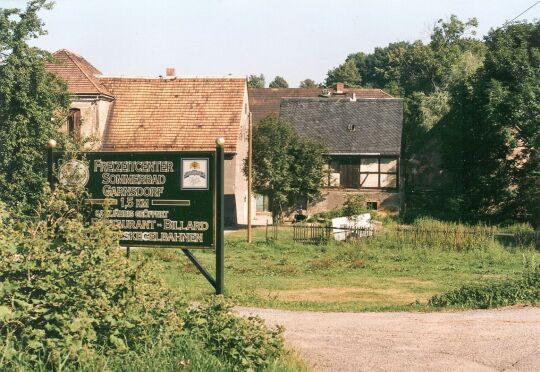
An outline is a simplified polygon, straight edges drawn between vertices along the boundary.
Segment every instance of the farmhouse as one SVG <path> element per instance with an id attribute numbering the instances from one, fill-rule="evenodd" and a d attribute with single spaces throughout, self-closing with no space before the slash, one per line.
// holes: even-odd
<path id="1" fill-rule="evenodd" d="M 395 211 L 399 209 L 401 200 L 400 193 L 401 186 L 400 177 L 400 160 L 403 114 L 403 103 L 401 99 L 387 98 L 285 98 L 281 100 L 280 116 L 290 121 L 300 135 L 320 139 L 325 142 L 329 150 L 329 171 L 322 199 L 307 207 L 308 215 L 341 207 L 348 196 L 360 193 L 366 195 L 368 208 Z"/>
<path id="2" fill-rule="evenodd" d="M 49 64 L 47 68 L 65 80 L 72 97 L 70 115 L 64 130 L 76 139 L 92 138 L 96 141 L 90 146 L 93 150 L 110 151 L 210 151 L 215 149 L 215 138 L 225 137 L 225 195 L 226 225 L 247 224 L 247 181 L 242 173 L 243 161 L 247 157 L 248 143 L 248 122 L 249 104 L 245 77 L 177 77 L 173 69 L 168 69 L 165 76 L 145 77 L 105 76 L 84 58 L 64 49 L 53 53 L 57 63 Z"/>

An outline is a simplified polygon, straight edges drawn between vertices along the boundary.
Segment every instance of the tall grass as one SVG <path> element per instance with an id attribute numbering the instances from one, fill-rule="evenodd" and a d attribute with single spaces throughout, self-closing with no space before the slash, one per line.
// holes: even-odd
<path id="1" fill-rule="evenodd" d="M 446 222 L 425 218 L 420 218 L 410 225 L 399 225 L 388 227 L 383 230 L 379 239 L 383 239 L 390 245 L 397 244 L 402 247 L 409 247 L 419 249 L 444 250 L 457 251 L 488 250 L 506 247 L 529 249 L 534 249 L 534 240 L 532 236 L 532 228 L 526 224 L 502 227 L 482 224 L 470 225 L 458 223 Z M 515 233 L 510 237 L 505 235 L 509 230 Z"/>

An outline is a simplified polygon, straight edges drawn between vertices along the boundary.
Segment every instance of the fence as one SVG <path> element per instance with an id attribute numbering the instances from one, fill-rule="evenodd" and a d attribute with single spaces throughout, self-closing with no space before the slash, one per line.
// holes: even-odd
<path id="1" fill-rule="evenodd" d="M 377 234 L 379 238 L 393 241 L 402 246 L 423 247 L 456 250 L 471 250 L 494 243 L 513 248 L 530 248 L 535 246 L 540 239 L 540 232 L 503 233 L 495 227 L 484 226 L 476 227 L 457 227 L 445 229 L 430 227 L 406 226 L 398 226 L 388 227 L 376 232 L 371 228 L 350 228 L 344 227 L 336 228 L 315 224 L 298 223 L 289 225 L 283 224 L 266 224 L 265 241 L 290 240 L 306 244 L 322 244 L 332 240 L 348 240 L 373 236 Z"/>
<path id="2" fill-rule="evenodd" d="M 266 240 L 291 240 L 307 244 L 319 244 L 327 242 L 332 239 L 339 240 L 347 240 L 365 237 L 369 237 L 374 235 L 374 230 L 370 227 L 354 227 L 356 228 L 342 227 L 338 228 L 314 224 L 304 224 L 282 225 L 272 224 L 266 226 Z"/>

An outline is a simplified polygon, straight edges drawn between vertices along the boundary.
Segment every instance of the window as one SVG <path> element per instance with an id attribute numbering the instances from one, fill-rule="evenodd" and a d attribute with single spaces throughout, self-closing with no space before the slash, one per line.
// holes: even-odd
<path id="1" fill-rule="evenodd" d="M 81 113 L 79 109 L 71 109 L 69 113 L 68 119 L 67 122 L 67 132 L 70 137 L 76 141 L 80 141 L 81 131 Z"/>
<path id="2" fill-rule="evenodd" d="M 394 157 L 364 156 L 352 156 L 344 157 L 336 157 L 331 160 L 329 164 L 329 176 L 328 185 L 332 187 L 354 188 L 357 189 L 368 188 L 394 189 L 398 187 L 398 159 Z"/>
<path id="3" fill-rule="evenodd" d="M 256 194 L 256 212 L 268 212 L 270 211 L 269 204 L 269 200 L 268 196 L 259 194 Z"/>
<path id="4" fill-rule="evenodd" d="M 378 203 L 373 201 L 368 201 L 366 204 L 367 210 L 377 210 L 378 208 Z"/>

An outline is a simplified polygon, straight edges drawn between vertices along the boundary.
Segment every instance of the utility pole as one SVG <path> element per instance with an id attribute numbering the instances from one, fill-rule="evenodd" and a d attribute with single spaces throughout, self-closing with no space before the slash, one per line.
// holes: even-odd
<path id="1" fill-rule="evenodd" d="M 247 242 L 250 243 L 252 242 L 252 114 L 250 111 L 249 115 L 248 132 L 248 140 L 249 144 L 248 151 L 248 189 L 247 193 L 248 203 L 248 221 L 247 238 Z"/>

